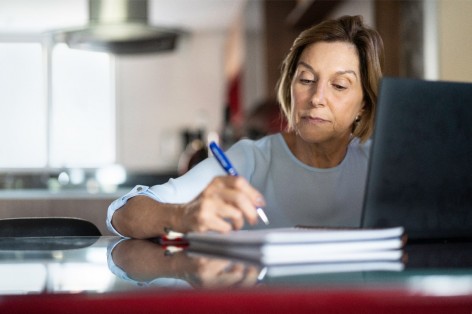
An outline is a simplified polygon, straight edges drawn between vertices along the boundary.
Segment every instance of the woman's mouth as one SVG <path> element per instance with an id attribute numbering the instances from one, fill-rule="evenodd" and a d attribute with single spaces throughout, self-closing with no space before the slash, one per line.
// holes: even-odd
<path id="1" fill-rule="evenodd" d="M 329 121 L 319 117 L 305 116 L 306 117 L 302 117 L 302 120 L 311 124 L 318 124 L 325 123 L 329 122 Z"/>

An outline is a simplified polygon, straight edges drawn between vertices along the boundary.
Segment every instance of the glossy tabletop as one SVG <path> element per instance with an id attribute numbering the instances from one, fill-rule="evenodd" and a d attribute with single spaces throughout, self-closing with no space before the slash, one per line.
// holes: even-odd
<path id="1" fill-rule="evenodd" d="M 110 237 L 82 238 L 0 238 L 0 312 L 22 312 L 32 308 L 58 313 L 73 302 L 73 307 L 68 308 L 69 313 L 93 310 L 114 313 L 127 309 L 135 311 L 158 307 L 172 308 L 174 312 L 208 312 L 211 308 L 227 312 L 267 311 L 274 312 L 303 312 L 343 310 L 353 313 L 357 309 L 367 313 L 409 311 L 414 312 L 440 313 L 447 312 L 472 313 L 472 243 L 463 242 L 408 244 L 405 248 L 405 260 L 398 262 L 353 263 L 338 263 L 266 267 L 243 261 L 202 254 L 179 248 L 164 247 L 150 240 L 133 240 Z"/>

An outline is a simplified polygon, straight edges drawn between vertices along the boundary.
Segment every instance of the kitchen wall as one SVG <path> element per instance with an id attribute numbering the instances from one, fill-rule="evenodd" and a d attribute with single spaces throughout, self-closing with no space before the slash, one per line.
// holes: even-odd
<path id="1" fill-rule="evenodd" d="M 472 0 L 437 0 L 438 35 L 439 39 L 438 51 L 439 59 L 439 77 L 443 80 L 472 82 L 472 37 L 471 33 L 472 27 L 472 21 L 471 17 L 472 9 Z"/>
<path id="2" fill-rule="evenodd" d="M 156 55 L 121 57 L 115 57 L 116 70 L 117 142 L 118 151 L 117 161 L 132 171 L 165 171 L 175 168 L 179 154 L 182 150 L 181 132 L 186 128 L 203 128 L 207 131 L 220 131 L 225 100 L 226 80 L 224 75 L 225 33 L 216 32 L 193 33 L 181 38 L 176 51 Z"/>
<path id="3" fill-rule="evenodd" d="M 455 1 L 445 0 L 410 0 L 408 1 L 389 1 L 394 5 L 402 2 L 411 5 L 416 2 L 420 8 L 423 21 L 422 28 L 423 34 L 418 37 L 422 38 L 421 49 L 423 50 L 422 61 L 422 78 L 433 80 L 444 80 L 472 82 L 472 38 L 469 34 L 468 30 L 472 29 L 472 20 L 469 13 L 472 12 L 472 0 L 459 0 Z M 375 11 L 385 7 L 388 1 L 380 0 L 365 1 L 361 0 L 351 0 L 343 3 L 329 16 L 333 17 L 348 14 L 359 13 L 363 15 L 367 23 L 374 26 L 379 22 L 375 17 Z M 383 18 L 393 18 L 393 11 L 382 12 Z M 387 59 L 392 53 L 392 49 L 386 47 Z M 389 28 L 387 32 L 395 32 L 397 29 Z M 411 28 L 406 31 L 413 32 L 419 30 Z"/>
<path id="4" fill-rule="evenodd" d="M 374 13 L 375 5 L 374 0 L 356 0 L 354 1 L 346 1 L 339 5 L 333 12 L 329 14 L 329 18 L 334 18 L 339 17 L 345 15 L 362 15 L 366 24 L 375 27 Z"/>
<path id="5" fill-rule="evenodd" d="M 177 49 L 171 53 L 154 55 L 122 57 L 115 57 L 116 75 L 117 127 L 117 162 L 123 164 L 128 170 L 138 172 L 175 172 L 179 156 L 183 148 L 181 133 L 186 128 L 193 129 L 202 128 L 207 132 L 221 132 L 223 126 L 224 108 L 228 103 L 228 95 L 229 81 L 238 75 L 242 76 L 241 89 L 241 109 L 246 112 L 266 97 L 265 76 L 263 9 L 263 1 L 247 1 L 230 25 L 230 30 L 212 30 L 189 34 L 180 39 Z"/>

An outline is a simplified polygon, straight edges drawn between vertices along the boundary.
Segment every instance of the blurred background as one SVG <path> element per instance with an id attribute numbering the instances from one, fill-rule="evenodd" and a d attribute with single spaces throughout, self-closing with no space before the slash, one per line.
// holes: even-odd
<path id="1" fill-rule="evenodd" d="M 204 157 L 206 152 L 204 148 L 209 138 L 218 140 L 225 148 L 241 137 L 255 138 L 282 128 L 275 99 L 275 88 L 281 63 L 291 44 L 300 31 L 324 19 L 349 14 L 363 14 L 366 23 L 377 29 L 383 37 L 386 50 L 385 75 L 439 80 L 472 81 L 472 19 L 472 0 L 424 0 L 400 1 L 378 0 L 54 0 L 0 0 L 0 198 L 14 200 L 27 198 L 48 200 L 62 190 L 64 198 L 75 190 L 75 198 L 91 198 L 90 194 L 111 193 L 110 199 L 135 183 L 154 185 L 186 171 L 191 164 L 192 157 Z"/>

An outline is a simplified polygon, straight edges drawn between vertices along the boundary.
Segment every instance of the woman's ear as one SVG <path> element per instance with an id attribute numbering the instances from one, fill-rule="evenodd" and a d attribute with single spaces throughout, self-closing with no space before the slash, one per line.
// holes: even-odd
<path id="1" fill-rule="evenodd" d="M 361 116 L 363 115 L 365 106 L 365 101 L 363 100 L 361 105 L 361 109 L 359 111 L 356 116 L 362 117 Z"/>

